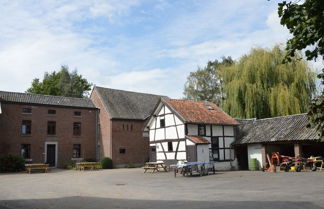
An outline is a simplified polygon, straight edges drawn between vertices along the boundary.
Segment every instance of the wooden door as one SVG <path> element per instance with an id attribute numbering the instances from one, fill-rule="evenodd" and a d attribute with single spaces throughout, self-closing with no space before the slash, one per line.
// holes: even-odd
<path id="1" fill-rule="evenodd" d="M 196 162 L 197 160 L 197 149 L 195 145 L 190 145 L 192 146 L 186 146 L 186 150 L 187 160 L 189 162 Z"/>
<path id="2" fill-rule="evenodd" d="M 46 163 L 48 163 L 50 167 L 55 167 L 56 163 L 56 145 L 54 144 L 48 144 L 47 146 L 47 150 Z"/>
<path id="3" fill-rule="evenodd" d="M 150 146 L 150 162 L 156 162 L 157 158 L 156 153 L 156 146 Z"/>

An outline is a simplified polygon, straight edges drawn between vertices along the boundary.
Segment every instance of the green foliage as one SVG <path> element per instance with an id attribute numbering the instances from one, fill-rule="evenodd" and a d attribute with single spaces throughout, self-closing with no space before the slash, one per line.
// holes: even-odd
<path id="1" fill-rule="evenodd" d="M 310 123 L 309 126 L 309 127 L 316 128 L 318 131 L 322 141 L 324 141 L 324 90 L 322 90 L 322 94 L 311 101 L 308 114 Z M 317 77 L 320 79 L 321 79 L 321 83 L 324 87 L 324 70 L 323 68 L 321 75 L 320 73 Z"/>
<path id="2" fill-rule="evenodd" d="M 287 3 L 286 1 L 278 4 L 278 13 L 281 20 L 281 24 L 288 28 L 293 37 L 287 41 L 287 46 L 286 48 L 288 52 L 286 56 L 286 61 L 291 61 L 294 56 L 296 51 L 305 49 L 305 55 L 308 60 L 316 59 L 320 56 L 324 56 L 324 0 L 306 0 L 302 3 L 298 2 L 291 2 Z M 322 90 L 321 94 L 310 102 L 310 108 L 308 114 L 310 122 L 310 127 L 315 127 L 318 131 L 323 141 L 324 139 L 324 118 L 323 105 L 324 91 Z M 322 69 L 322 73 L 318 75 L 318 79 L 322 79 L 322 87 L 324 84 L 324 69 Z"/>
<path id="3" fill-rule="evenodd" d="M 134 165 L 130 163 L 128 164 L 127 165 L 126 163 L 125 168 L 135 168 L 135 165 Z"/>
<path id="4" fill-rule="evenodd" d="M 324 55 L 324 0 L 306 0 L 302 3 L 298 2 L 284 2 L 278 4 L 278 14 L 281 19 L 280 23 L 288 28 L 293 37 L 287 41 L 287 47 L 286 45 L 287 53 L 287 59 L 290 60 L 296 53 L 296 51 L 304 49 L 309 46 L 314 46 L 305 50 L 305 54 L 308 60 L 311 60 L 318 57 L 318 55 Z"/>
<path id="5" fill-rule="evenodd" d="M 17 172 L 25 170 L 25 161 L 21 156 L 8 154 L 6 155 L 1 155 L 0 158 L 0 172 Z"/>
<path id="6" fill-rule="evenodd" d="M 44 75 L 43 81 L 41 81 L 37 78 L 33 80 L 32 85 L 27 91 L 29 93 L 40 94 L 60 96 L 77 97 L 84 97 L 91 88 L 92 84 L 88 83 L 88 81 L 80 75 L 78 75 L 76 70 L 70 73 L 67 66 L 62 66 L 60 72 L 55 72 L 55 71 L 49 74 L 47 71 Z"/>
<path id="7" fill-rule="evenodd" d="M 102 169 L 112 169 L 113 167 L 112 159 L 107 157 L 103 157 L 105 158 L 102 158 L 100 162 L 101 164 Z"/>
<path id="8" fill-rule="evenodd" d="M 223 81 L 226 98 L 222 106 L 224 110 L 234 117 L 241 118 L 262 118 L 294 114 L 307 112 L 308 105 L 315 91 L 315 81 L 314 75 L 308 67 L 306 62 L 299 57 L 294 59 L 289 63 L 283 63 L 282 60 L 285 55 L 285 51 L 281 50 L 279 46 L 275 46 L 272 50 L 260 49 L 253 49 L 249 54 L 242 57 L 239 61 L 234 64 L 229 66 L 221 67 L 221 74 Z"/>
<path id="9" fill-rule="evenodd" d="M 88 158 L 84 159 L 84 162 L 97 162 L 97 160 L 92 158 Z"/>
<path id="10" fill-rule="evenodd" d="M 185 86 L 184 92 L 185 98 L 190 100 L 197 101 L 209 101 L 214 103 L 220 105 L 223 99 L 223 91 L 221 83 L 221 79 L 219 75 L 219 66 L 224 65 L 230 65 L 234 63 L 231 57 L 223 58 L 222 63 L 217 60 L 207 62 L 207 66 L 202 69 L 200 67 L 196 72 L 191 72 L 187 79 Z"/>

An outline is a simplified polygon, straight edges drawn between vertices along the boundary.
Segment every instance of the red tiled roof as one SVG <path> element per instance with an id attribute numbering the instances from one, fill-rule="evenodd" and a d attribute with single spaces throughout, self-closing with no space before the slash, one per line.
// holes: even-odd
<path id="1" fill-rule="evenodd" d="M 194 123 L 219 124 L 228 125 L 238 125 L 238 122 L 224 112 L 220 109 L 214 104 L 210 102 L 198 102 L 185 100 L 165 99 L 163 100 L 172 107 L 174 110 L 180 114 L 185 121 L 185 122 Z M 213 110 L 208 109 L 208 106 L 212 107 Z"/>
<path id="2" fill-rule="evenodd" d="M 193 142 L 197 144 L 209 144 L 211 143 L 207 140 L 201 137 L 195 136 L 186 136 L 186 138 L 187 138 Z"/>

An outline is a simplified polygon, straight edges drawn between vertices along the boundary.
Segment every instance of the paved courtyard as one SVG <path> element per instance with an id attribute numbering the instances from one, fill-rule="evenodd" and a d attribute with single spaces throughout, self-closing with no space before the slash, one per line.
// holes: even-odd
<path id="1" fill-rule="evenodd" d="M 214 175 L 199 177 L 174 177 L 172 172 L 166 173 L 143 173 L 143 169 L 122 169 L 91 171 L 72 171 L 55 169 L 48 173 L 34 173 L 30 175 L 25 173 L 13 174 L 0 174 L 0 209 L 11 209 L 15 208 L 34 209 L 56 208 L 61 209 L 86 209 L 91 208 L 95 209 L 112 208 L 126 209 L 131 208 L 147 208 L 151 209 L 162 208 L 235 208 L 245 209 L 257 208 L 296 209 L 300 208 L 315 209 L 324 208 L 324 172 L 278 173 L 271 173 L 240 171 L 230 172 L 219 172 Z"/>

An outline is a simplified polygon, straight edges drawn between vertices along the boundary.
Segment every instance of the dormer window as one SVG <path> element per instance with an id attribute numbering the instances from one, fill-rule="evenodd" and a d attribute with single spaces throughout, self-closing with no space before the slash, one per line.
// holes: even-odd
<path id="1" fill-rule="evenodd" d="M 205 104 L 206 108 L 209 110 L 214 110 L 214 109 L 211 105 L 207 104 Z"/>

